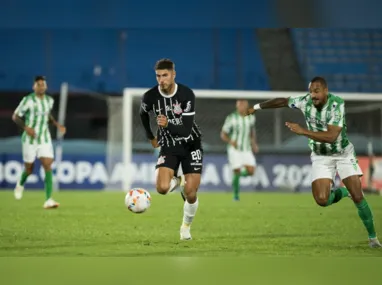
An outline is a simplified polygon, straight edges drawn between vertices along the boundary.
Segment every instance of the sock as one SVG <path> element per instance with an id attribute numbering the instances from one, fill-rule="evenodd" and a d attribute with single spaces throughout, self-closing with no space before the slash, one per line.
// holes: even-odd
<path id="1" fill-rule="evenodd" d="M 241 170 L 240 175 L 241 176 L 245 177 L 248 176 L 248 172 L 246 168 L 245 168 Z"/>
<path id="2" fill-rule="evenodd" d="M 182 226 L 190 226 L 193 220 L 197 210 L 199 202 L 197 197 L 197 199 L 194 204 L 189 204 L 186 199 L 184 205 L 184 209 L 183 222 Z"/>
<path id="3" fill-rule="evenodd" d="M 358 209 L 358 213 L 368 233 L 369 238 L 376 238 L 376 232 L 374 227 L 373 216 L 372 212 L 365 198 L 363 198 L 361 202 L 357 204 L 355 204 Z"/>
<path id="4" fill-rule="evenodd" d="M 19 184 L 22 186 L 24 186 L 25 182 L 26 182 L 27 178 L 29 175 L 26 171 L 23 171 L 23 172 L 20 179 Z"/>
<path id="5" fill-rule="evenodd" d="M 47 201 L 50 197 L 51 198 L 52 193 L 53 185 L 52 171 L 50 170 L 45 172 L 45 187 L 46 199 Z"/>
<path id="6" fill-rule="evenodd" d="M 234 197 L 235 199 L 239 199 L 239 195 L 240 181 L 240 174 L 235 174 L 235 172 L 233 177 L 232 184 L 232 185 L 234 193 Z"/>
<path id="7" fill-rule="evenodd" d="M 326 206 L 328 206 L 332 204 L 334 204 L 338 202 L 343 198 L 348 196 L 349 194 L 348 189 L 347 191 L 346 187 L 342 187 L 337 189 L 336 188 L 333 192 L 332 190 L 331 192 L 327 202 Z"/>

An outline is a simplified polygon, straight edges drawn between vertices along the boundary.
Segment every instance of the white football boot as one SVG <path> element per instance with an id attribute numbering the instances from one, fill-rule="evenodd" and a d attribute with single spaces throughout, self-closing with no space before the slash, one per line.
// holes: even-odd
<path id="1" fill-rule="evenodd" d="M 14 196 L 16 200 L 20 200 L 22 197 L 23 196 L 24 186 L 21 185 L 19 181 L 18 181 L 14 189 Z"/>
<path id="2" fill-rule="evenodd" d="M 44 209 L 51 209 L 58 208 L 60 204 L 52 199 L 53 198 L 49 198 L 49 199 L 45 201 L 44 206 L 43 204 Z"/>
<path id="3" fill-rule="evenodd" d="M 369 246 L 372 248 L 378 248 L 382 247 L 381 243 L 379 242 L 378 238 L 369 238 Z"/>
<path id="4" fill-rule="evenodd" d="M 180 229 L 180 240 L 190 240 L 192 239 L 190 231 L 190 226 L 188 226 L 182 225 Z"/>

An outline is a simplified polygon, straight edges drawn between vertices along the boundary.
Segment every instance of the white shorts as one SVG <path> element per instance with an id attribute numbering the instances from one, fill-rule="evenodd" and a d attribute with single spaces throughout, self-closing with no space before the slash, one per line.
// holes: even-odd
<path id="1" fill-rule="evenodd" d="M 27 163 L 32 163 L 35 161 L 36 157 L 39 158 L 43 157 L 50 158 L 54 158 L 54 155 L 53 146 L 51 143 L 41 144 L 37 144 L 23 143 L 22 146 L 23 161 Z"/>
<path id="2" fill-rule="evenodd" d="M 256 165 L 256 160 L 254 155 L 252 151 L 241 151 L 236 149 L 232 147 L 231 147 L 229 148 L 228 149 L 228 160 L 230 165 L 232 169 L 239 169 L 243 167 L 244 166 L 251 166 L 255 167 Z"/>
<path id="3" fill-rule="evenodd" d="M 334 182 L 337 172 L 341 179 L 342 180 L 346 178 L 354 175 L 361 176 L 363 175 L 361 168 L 359 167 L 357 159 L 354 152 L 354 147 L 351 143 L 345 148 L 343 153 L 330 156 L 323 156 L 312 153 L 311 157 L 312 165 L 312 182 L 318 179 L 325 178 L 332 179 Z"/>

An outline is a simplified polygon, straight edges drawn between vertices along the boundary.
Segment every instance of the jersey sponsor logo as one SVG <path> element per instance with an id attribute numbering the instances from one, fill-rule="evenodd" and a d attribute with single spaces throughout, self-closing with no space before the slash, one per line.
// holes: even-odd
<path id="1" fill-rule="evenodd" d="M 181 106 L 181 105 L 177 100 L 175 104 L 173 104 L 174 109 L 173 107 L 173 109 L 174 113 L 178 115 L 182 113 L 183 112 Z"/>
<path id="2" fill-rule="evenodd" d="M 166 109 L 165 107 L 166 112 L 170 112 L 171 110 L 171 106 L 167 105 L 166 104 Z"/>
<path id="3" fill-rule="evenodd" d="M 181 118 L 175 118 L 171 119 L 168 119 L 168 122 L 174 125 L 181 125 L 182 123 L 182 122 Z"/>
<path id="4" fill-rule="evenodd" d="M 317 125 L 327 126 L 327 123 L 324 121 L 322 121 L 312 117 L 308 117 L 307 115 L 306 120 L 307 122 L 316 124 Z"/>
<path id="5" fill-rule="evenodd" d="M 185 110 L 184 108 L 184 112 L 189 112 L 191 109 L 191 101 L 188 101 Z"/>

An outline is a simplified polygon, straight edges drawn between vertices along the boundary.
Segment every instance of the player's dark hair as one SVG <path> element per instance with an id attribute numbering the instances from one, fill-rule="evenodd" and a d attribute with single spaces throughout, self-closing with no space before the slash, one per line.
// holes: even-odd
<path id="1" fill-rule="evenodd" d="M 46 80 L 45 76 L 39 75 L 37 76 L 35 76 L 34 81 L 35 82 L 42 80 L 45 81 Z"/>
<path id="2" fill-rule="evenodd" d="M 169 59 L 165 58 L 157 61 L 155 65 L 155 70 L 162 70 L 166 69 L 169 70 L 173 70 L 175 69 L 175 65 L 174 62 Z"/>
<path id="3" fill-rule="evenodd" d="M 313 82 L 317 82 L 321 83 L 321 85 L 325 88 L 327 88 L 327 84 L 326 80 L 322 77 L 317 76 L 313 78 L 310 82 L 310 84 L 315 83 Z"/>

